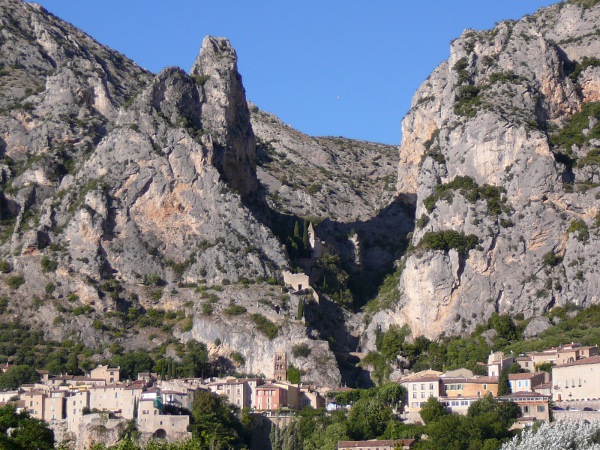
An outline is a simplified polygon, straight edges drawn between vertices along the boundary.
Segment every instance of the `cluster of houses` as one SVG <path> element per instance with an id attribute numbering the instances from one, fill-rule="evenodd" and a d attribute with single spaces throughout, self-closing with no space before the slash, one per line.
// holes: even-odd
<path id="1" fill-rule="evenodd" d="M 437 398 L 450 412 L 466 414 L 470 405 L 490 393 L 499 400 L 516 402 L 521 408 L 523 415 L 519 422 L 526 424 L 535 420 L 549 421 L 550 417 L 550 402 L 567 402 L 582 401 L 586 402 L 600 400 L 600 358 L 597 347 L 573 343 L 537 352 L 532 352 L 515 357 L 498 352 L 491 353 L 488 358 L 487 367 L 487 375 L 475 375 L 466 368 L 443 373 L 438 371 L 426 370 L 406 376 L 400 381 L 408 390 L 407 413 L 418 413 L 425 402 L 431 397 Z M 498 386 L 500 374 L 515 363 L 519 364 L 521 372 L 508 374 L 512 394 L 498 396 Z M 544 367 L 549 370 L 541 371 L 539 367 Z"/>
<path id="2" fill-rule="evenodd" d="M 274 379 L 268 380 L 263 378 L 181 379 L 162 380 L 156 374 L 140 373 L 135 381 L 122 381 L 120 367 L 99 366 L 84 376 L 62 375 L 53 377 L 46 371 L 39 371 L 41 379 L 38 383 L 19 386 L 19 390 L 0 392 L 0 403 L 13 402 L 33 416 L 53 424 L 62 423 L 68 431 L 76 433 L 85 421 L 88 414 L 96 412 L 108 413 L 121 419 L 135 420 L 139 431 L 175 440 L 188 437 L 189 416 L 184 411 L 191 411 L 196 391 L 203 390 L 225 396 L 231 404 L 270 417 L 309 406 L 316 409 L 336 406 L 325 402 L 326 388 L 289 384 L 286 379 L 287 369 L 286 353 L 280 352 L 274 355 Z M 431 396 L 437 399 L 451 412 L 466 414 L 470 405 L 490 393 L 501 401 L 510 401 L 519 404 L 524 415 L 519 422 L 523 425 L 536 420 L 548 421 L 550 417 L 551 402 L 567 402 L 600 400 L 600 357 L 597 347 L 582 346 L 575 343 L 515 357 L 498 352 L 490 353 L 487 364 L 487 375 L 475 375 L 470 370 L 462 369 L 444 372 L 426 370 L 405 376 L 399 381 L 407 390 L 408 396 L 405 407 L 407 419 L 419 420 L 418 412 Z M 349 449 L 386 448 L 409 448 L 413 441 L 340 441 L 339 448 Z M 498 396 L 499 375 L 516 362 L 523 372 L 508 375 L 512 394 Z M 539 371 L 540 365 L 552 371 Z"/>
<path id="3" fill-rule="evenodd" d="M 326 407 L 324 397 L 317 392 L 313 386 L 293 385 L 286 381 L 286 353 L 276 353 L 274 360 L 276 379 L 246 378 L 201 379 L 197 378 L 162 380 L 155 374 L 140 373 L 136 381 L 121 381 L 120 367 L 99 366 L 84 376 L 63 375 L 51 377 L 47 371 L 39 371 L 41 379 L 38 383 L 22 385 L 18 390 L 0 392 L 0 404 L 14 402 L 18 408 L 27 410 L 33 417 L 47 421 L 51 425 L 64 422 L 69 432 L 76 432 L 84 421 L 86 415 L 96 412 L 107 412 L 121 419 L 135 420 L 139 431 L 157 436 L 178 439 L 188 437 L 189 415 L 179 413 L 192 409 L 195 393 L 199 390 L 209 391 L 217 395 L 225 395 L 230 403 L 241 408 L 248 407 L 254 412 L 272 415 L 283 410 L 297 410 L 309 406 L 316 408 Z"/>

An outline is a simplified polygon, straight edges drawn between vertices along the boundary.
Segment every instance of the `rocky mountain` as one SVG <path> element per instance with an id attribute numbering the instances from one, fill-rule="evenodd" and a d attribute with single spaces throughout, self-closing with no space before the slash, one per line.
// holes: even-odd
<path id="1" fill-rule="evenodd" d="M 21 322 L 43 331 L 48 340 L 83 342 L 93 362 L 111 358 L 117 349 L 155 351 L 176 360 L 182 343 L 196 340 L 206 344 L 212 359 L 228 370 L 272 376 L 274 352 L 287 351 L 289 362 L 304 371 L 303 380 L 333 386 L 359 377 L 352 352 L 373 350 L 377 333 L 393 324 L 409 326 L 413 335 L 431 338 L 469 332 L 496 313 L 533 318 L 558 305 L 598 303 L 598 276 L 600 172 L 600 7 L 595 0 L 570 0 L 487 31 L 467 30 L 451 44 L 449 60 L 441 64 L 420 87 L 405 118 L 401 148 L 340 138 L 305 136 L 247 101 L 235 52 L 226 39 L 207 37 L 189 73 L 173 67 L 154 75 L 36 5 L 17 0 L 0 1 L 0 322 Z M 283 286 L 283 271 L 305 271 L 321 302 L 310 301 L 307 292 L 291 292 Z"/>
<path id="2" fill-rule="evenodd" d="M 239 370 L 272 375 L 274 351 L 305 343 L 313 357 L 289 358 L 306 372 L 306 379 L 329 385 L 340 384 L 339 372 L 327 343 L 315 338 L 296 315 L 298 297 L 281 294 L 281 270 L 291 267 L 287 251 L 268 225 L 269 211 L 256 175 L 256 144 L 235 52 L 226 39 L 207 37 L 189 75 L 179 68 L 167 68 L 155 76 L 36 5 L 16 0 L 1 0 L 0 7 L 0 140 L 2 192 L 0 196 L 2 296 L 6 301 L 2 320 L 20 320 L 43 330 L 50 340 L 73 339 L 101 352 L 98 357 L 110 356 L 109 343 L 117 342 L 126 348 L 150 348 L 170 342 L 170 334 L 126 321 L 128 317 L 141 317 L 155 309 L 171 311 L 175 334 L 184 342 L 192 338 L 208 344 L 213 356 L 227 358 L 237 352 Z"/>
<path id="3" fill-rule="evenodd" d="M 414 95 L 411 109 L 403 121 L 397 191 L 416 195 L 416 224 L 409 251 L 400 263 L 401 273 L 397 281 L 399 301 L 392 307 L 375 315 L 364 338 L 364 348 L 372 348 L 375 328 L 407 324 L 415 335 L 430 337 L 469 332 L 496 312 L 535 318 L 554 306 L 572 304 L 583 306 L 599 303 L 598 257 L 600 246 L 600 180 L 598 172 L 600 161 L 600 6 L 598 1 L 572 0 L 542 9 L 517 21 L 503 21 L 490 31 L 467 30 L 451 44 L 449 59 L 438 66 Z"/>

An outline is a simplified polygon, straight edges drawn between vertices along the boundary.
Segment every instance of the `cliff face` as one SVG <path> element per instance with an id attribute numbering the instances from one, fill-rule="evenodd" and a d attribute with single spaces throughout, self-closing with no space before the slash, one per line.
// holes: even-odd
<path id="1" fill-rule="evenodd" d="M 190 75 L 175 67 L 154 75 L 46 12 L 42 7 L 14 0 L 0 2 L 0 226 L 1 296 L 9 299 L 2 320 L 21 320 L 44 330 L 48 338 L 56 340 L 74 339 L 94 348 L 117 340 L 125 349 L 156 347 L 170 338 L 158 330 L 129 329 L 118 319 L 129 311 L 143 312 L 152 307 L 180 313 L 189 322 L 174 327 L 182 341 L 193 338 L 211 345 L 218 333 L 224 344 L 217 356 L 230 357 L 234 351 L 244 355 L 249 365 L 238 369 L 272 375 L 272 350 L 290 351 L 294 343 L 307 341 L 321 357 L 319 367 L 301 361 L 307 368 L 306 380 L 337 385 L 340 380 L 335 361 L 326 344 L 310 335 L 302 322 L 279 313 L 286 303 L 264 280 L 281 278 L 279 270 L 289 268 L 287 252 L 271 231 L 253 212 L 263 208 L 256 171 L 256 145 L 235 52 L 226 39 L 206 37 Z M 260 333 L 249 315 L 261 299 L 262 316 L 270 317 L 278 330 L 276 339 Z M 222 309 L 236 302 L 249 307 L 249 314 L 225 319 L 220 329 Z M 222 294 L 212 296 L 214 315 L 201 308 L 201 299 L 216 284 Z M 249 331 L 243 340 L 226 334 L 239 323 Z M 245 284 L 246 296 L 220 286 Z"/>
<path id="2" fill-rule="evenodd" d="M 600 245 L 598 225 L 600 187 L 598 175 L 599 118 L 600 48 L 600 5 L 582 7 L 575 1 L 556 5 L 514 22 L 503 22 L 491 31 L 467 30 L 451 44 L 450 58 L 436 69 L 415 94 L 411 110 L 404 120 L 397 187 L 400 192 L 416 193 L 416 227 L 398 286 L 401 299 L 394 309 L 377 314 L 371 326 L 408 323 L 414 334 L 430 337 L 473 330 L 476 324 L 488 319 L 493 312 L 537 316 L 552 306 L 570 303 L 585 306 L 599 302 L 599 280 L 595 275 Z"/>

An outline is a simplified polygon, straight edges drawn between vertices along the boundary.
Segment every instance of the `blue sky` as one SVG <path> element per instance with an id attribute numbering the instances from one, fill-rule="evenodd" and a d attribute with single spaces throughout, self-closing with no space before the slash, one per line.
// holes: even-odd
<path id="1" fill-rule="evenodd" d="M 340 136 L 398 145 L 401 138 L 400 123 L 409 108 L 413 93 L 435 67 L 449 55 L 449 43 L 466 28 L 487 29 L 503 19 L 517 19 L 555 1 L 542 0 L 420 0 L 308 0 L 297 2 L 266 0 L 45 0 L 36 0 L 46 9 L 83 30 L 99 41 L 119 51 L 154 73 L 168 66 L 179 66 L 189 72 L 205 35 L 228 37 L 237 52 L 247 97 L 260 108 L 276 115 L 286 123 L 310 135 Z"/>

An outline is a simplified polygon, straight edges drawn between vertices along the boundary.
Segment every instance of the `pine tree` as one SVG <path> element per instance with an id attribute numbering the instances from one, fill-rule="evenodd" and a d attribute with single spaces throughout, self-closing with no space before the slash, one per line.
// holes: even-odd
<path id="1" fill-rule="evenodd" d="M 508 370 L 507 371 L 506 369 L 501 372 L 498 383 L 498 396 L 507 395 L 511 394 L 511 389 L 509 381 Z"/>

